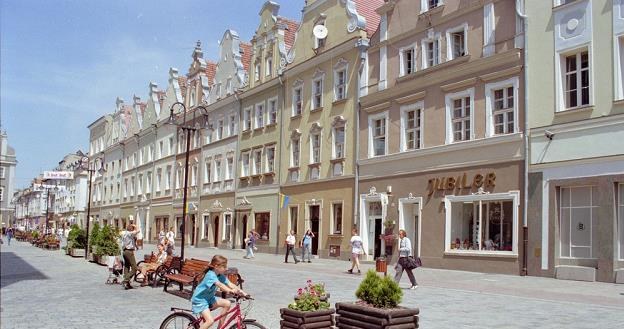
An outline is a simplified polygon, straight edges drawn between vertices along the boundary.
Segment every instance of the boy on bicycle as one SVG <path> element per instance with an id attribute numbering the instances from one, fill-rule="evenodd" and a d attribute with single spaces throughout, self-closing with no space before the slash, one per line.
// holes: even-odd
<path id="1" fill-rule="evenodd" d="M 221 291 L 226 293 L 230 293 L 247 296 L 245 292 L 230 282 L 224 274 L 227 269 L 227 258 L 220 255 L 215 255 L 211 261 L 210 268 L 206 273 L 201 283 L 196 288 L 191 299 L 192 303 L 192 312 L 203 317 L 205 321 L 200 327 L 200 329 L 207 329 L 215 322 L 211 314 L 211 310 L 222 308 L 221 315 L 225 315 L 229 310 L 231 304 L 229 300 L 216 297 L 215 295 L 217 288 Z M 219 326 L 224 324 L 225 316 L 220 319 Z"/>

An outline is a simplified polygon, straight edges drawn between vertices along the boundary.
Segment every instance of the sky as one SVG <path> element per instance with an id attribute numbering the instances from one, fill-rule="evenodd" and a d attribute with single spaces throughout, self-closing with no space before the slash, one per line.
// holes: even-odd
<path id="1" fill-rule="evenodd" d="M 47 170 L 53 170 L 65 155 L 79 150 L 88 153 L 89 135 L 88 126 L 100 117 L 115 110 L 115 101 L 118 96 L 130 105 L 134 94 L 147 101 L 150 82 L 156 82 L 161 90 L 166 89 L 169 67 L 178 68 L 181 75 L 187 73 L 192 60 L 191 56 L 197 41 L 201 41 L 205 59 L 216 61 L 219 41 L 228 28 L 237 31 L 242 40 L 249 42 L 259 24 L 259 12 L 265 0 L 68 0 L 0 0 L 0 128 L 8 134 L 9 145 L 15 149 L 18 162 L 16 173 L 16 188 L 28 187 L 32 179 Z M 278 15 L 299 21 L 305 0 L 277 0 L 281 7 Z"/>

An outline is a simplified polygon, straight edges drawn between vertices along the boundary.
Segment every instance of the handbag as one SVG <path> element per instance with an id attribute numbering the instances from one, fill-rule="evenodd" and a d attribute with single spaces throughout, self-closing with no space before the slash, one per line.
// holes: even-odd
<path id="1" fill-rule="evenodd" d="M 414 269 L 422 266 L 422 262 L 420 258 L 421 257 L 416 257 L 410 256 L 406 258 L 405 264 L 408 269 Z"/>

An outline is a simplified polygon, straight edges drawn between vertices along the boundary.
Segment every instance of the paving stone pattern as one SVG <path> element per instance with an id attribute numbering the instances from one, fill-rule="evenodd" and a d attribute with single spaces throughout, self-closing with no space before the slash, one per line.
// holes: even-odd
<path id="1" fill-rule="evenodd" d="M 421 308 L 420 328 L 624 328 L 624 285 L 566 281 L 543 278 L 478 273 L 420 268 L 415 273 L 420 286 L 417 290 L 405 290 L 402 305 Z M 49 329 L 98 328 L 157 328 L 173 307 L 190 308 L 190 302 L 174 295 L 163 292 L 162 288 L 144 287 L 126 291 L 119 285 L 107 285 L 108 268 L 84 260 L 67 256 L 62 251 L 49 251 L 33 247 L 28 243 L 14 241 L 11 246 L 1 245 L 0 328 L 45 328 Z M 279 309 L 290 303 L 298 287 L 304 286 L 307 279 L 325 282 L 326 288 L 331 294 L 331 302 L 355 300 L 354 293 L 363 276 L 346 274 L 349 262 L 321 259 L 315 260 L 311 263 L 283 264 L 283 255 L 257 254 L 255 259 L 245 260 L 241 250 L 222 250 L 206 248 L 186 248 L 184 256 L 208 259 L 219 252 L 230 259 L 229 266 L 238 267 L 246 281 L 245 290 L 257 298 L 249 316 L 257 319 L 269 329 L 279 329 Z M 145 249 L 137 252 L 138 260 L 155 248 L 146 244 Z M 410 285 L 405 274 L 401 286 L 406 288 Z M 364 269 L 374 268 L 372 264 L 363 264 Z"/>

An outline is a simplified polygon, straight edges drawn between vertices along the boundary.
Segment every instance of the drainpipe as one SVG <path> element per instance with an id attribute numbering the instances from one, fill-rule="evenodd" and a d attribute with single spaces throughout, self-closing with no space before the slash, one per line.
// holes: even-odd
<path id="1" fill-rule="evenodd" d="M 282 153 L 281 155 L 282 143 L 283 125 L 281 122 L 283 114 L 285 110 L 286 105 L 285 98 L 285 91 L 284 82 L 282 79 L 283 71 L 279 69 L 278 74 L 278 78 L 280 85 L 280 90 L 281 94 L 282 110 L 280 114 L 280 122 L 279 126 L 280 130 L 280 136 L 279 134 L 280 144 L 279 142 L 280 150 L 279 148 L 280 156 L 276 158 L 278 159 L 277 174 L 276 174 L 278 181 L 277 215 L 277 231 L 275 251 L 276 256 L 279 252 L 280 240 L 281 209 L 280 201 L 281 183 L 281 163 Z"/>
<path id="2" fill-rule="evenodd" d="M 516 0 L 516 14 L 523 19 L 523 24 L 524 44 L 523 55 L 524 65 L 523 69 L 524 83 L 524 155 L 524 192 L 523 215 L 523 231 L 522 229 L 523 246 L 522 269 L 520 275 L 525 277 L 528 273 L 527 267 L 528 261 L 528 198 L 528 190 L 529 176 L 528 178 L 530 146 L 529 141 L 530 130 L 528 104 L 529 99 L 528 92 L 529 88 L 528 71 L 528 16 L 524 13 L 521 12 L 520 7 L 524 5 L 524 0 Z"/>
<path id="3" fill-rule="evenodd" d="M 156 173 L 156 160 L 154 154 L 152 154 L 152 184 L 151 189 L 154 190 L 153 188 L 155 181 L 154 176 Z M 144 230 L 145 230 L 144 235 L 144 240 L 150 241 L 149 236 L 151 232 L 148 228 L 150 225 L 150 221 L 147 217 L 145 221 L 146 224 Z M 158 136 L 157 131 L 158 125 L 159 124 L 155 123 L 151 125 L 154 129 L 154 148 L 153 152 L 156 153 L 157 141 Z M 149 201 L 150 217 L 154 214 L 151 213 L 152 201 L 154 197 L 154 193 L 150 192 L 151 197 Z M 162 154 L 159 155 L 162 157 Z"/>
<path id="4" fill-rule="evenodd" d="M 355 137 L 355 149 L 354 153 L 355 165 L 354 172 L 355 172 L 354 195 L 354 206 L 353 219 L 354 225 L 357 224 L 357 220 L 359 216 L 359 145 L 359 133 L 360 117 L 361 103 L 360 105 L 361 76 L 364 72 L 364 66 L 367 65 L 366 60 L 366 53 L 368 46 L 368 41 L 364 42 L 361 38 L 358 42 L 358 46 L 360 51 L 360 64 L 358 70 L 357 88 L 356 93 L 357 95 L 355 112 L 356 116 Z"/>

